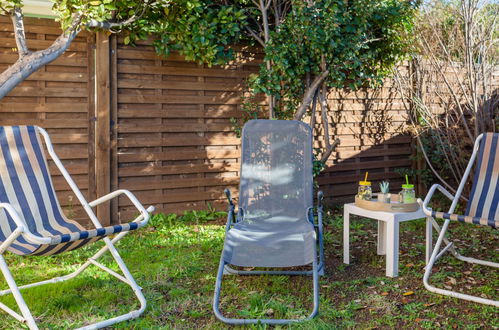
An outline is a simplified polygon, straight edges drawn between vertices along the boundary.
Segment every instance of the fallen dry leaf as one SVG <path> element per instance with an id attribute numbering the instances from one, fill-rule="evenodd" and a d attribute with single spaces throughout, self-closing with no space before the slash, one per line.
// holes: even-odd
<path id="1" fill-rule="evenodd" d="M 407 296 L 415 294 L 414 293 L 414 291 L 408 291 L 404 293 L 403 292 L 403 296 Z"/>
<path id="2" fill-rule="evenodd" d="M 386 296 L 390 293 L 386 292 L 382 292 L 381 294 L 382 296 Z"/>

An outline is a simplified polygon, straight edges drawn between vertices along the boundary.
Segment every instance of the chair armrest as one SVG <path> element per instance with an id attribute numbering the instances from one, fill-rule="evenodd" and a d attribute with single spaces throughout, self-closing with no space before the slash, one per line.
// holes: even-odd
<path id="1" fill-rule="evenodd" d="M 94 207 L 105 202 L 117 197 L 121 195 L 126 195 L 140 213 L 142 215 L 133 220 L 133 222 L 139 221 L 145 225 L 149 221 L 150 215 L 154 210 L 154 206 L 149 206 L 146 210 L 144 207 L 132 193 L 127 190 L 121 189 L 112 192 L 101 197 L 95 200 L 88 203 L 90 207 Z"/>
<path id="2" fill-rule="evenodd" d="M 4 209 L 11 217 L 15 223 L 17 227 L 15 230 L 17 233 L 13 240 L 21 235 L 25 237 L 29 242 L 37 244 L 49 244 L 51 240 L 49 237 L 44 237 L 36 235 L 30 232 L 29 228 L 26 224 L 21 218 L 15 209 L 10 204 L 6 203 L 0 203 L 0 209 Z"/>
<path id="3" fill-rule="evenodd" d="M 317 208 L 322 208 L 322 203 L 324 196 L 323 192 L 322 191 L 318 191 L 317 196 Z"/>
<path id="4" fill-rule="evenodd" d="M 418 198 L 418 202 L 421 206 L 424 213 L 428 216 L 432 216 L 432 212 L 431 208 L 427 207 L 430 201 L 437 189 L 441 192 L 448 198 L 452 201 L 455 197 L 448 191 L 445 188 L 438 184 L 434 184 L 430 189 L 423 202 L 420 198 Z"/>
<path id="5" fill-rule="evenodd" d="M 144 216 L 142 214 L 133 221 L 125 224 L 123 224 L 110 226 L 92 229 L 78 232 L 74 232 L 67 234 L 57 235 L 50 237 L 50 243 L 51 245 L 70 242 L 97 237 L 103 237 L 122 232 L 126 232 L 141 228 L 147 224 L 147 221 L 140 221 L 138 220 Z"/>
<path id="6" fill-rule="evenodd" d="M 227 230 L 236 222 L 235 219 L 235 206 L 232 199 L 230 189 L 227 188 L 223 190 L 227 198 L 229 206 L 228 209 L 227 224 L 226 228 Z"/>
<path id="7" fill-rule="evenodd" d="M 317 206 L 318 224 L 315 226 L 318 227 L 322 228 L 323 206 L 323 201 L 324 195 L 322 191 L 318 191 L 317 196 Z"/>

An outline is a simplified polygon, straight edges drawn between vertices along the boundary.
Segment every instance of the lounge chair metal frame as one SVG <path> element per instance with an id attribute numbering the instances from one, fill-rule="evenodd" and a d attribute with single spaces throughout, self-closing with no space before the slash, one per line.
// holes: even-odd
<path id="1" fill-rule="evenodd" d="M 477 156 L 480 147 L 480 143 L 484 136 L 482 133 L 476 140 L 474 145 L 473 152 L 466 169 L 464 175 L 454 196 L 442 186 L 438 184 L 434 184 L 430 189 L 424 201 L 418 200 L 427 216 L 431 219 L 432 224 L 438 233 L 438 238 L 429 260 L 426 266 L 423 281 L 426 288 L 432 292 L 456 298 L 499 307 L 499 301 L 484 298 L 461 293 L 455 291 L 438 288 L 429 283 L 429 279 L 431 275 L 434 264 L 445 252 L 450 251 L 453 256 L 462 261 L 497 268 L 499 268 L 499 263 L 463 256 L 457 252 L 454 243 L 445 237 L 449 225 L 451 220 L 446 218 L 441 228 L 434 219 L 432 209 L 427 206 L 437 189 L 453 202 L 452 203 L 447 213 L 453 215 L 465 185 L 468 179 Z M 431 227 L 427 239 L 432 239 Z M 445 247 L 441 250 L 442 243 L 446 243 Z"/>
<path id="2" fill-rule="evenodd" d="M 308 220 L 314 225 L 317 236 L 317 244 L 319 248 L 319 254 L 317 257 L 317 245 L 314 250 L 315 257 L 312 264 L 312 270 L 308 271 L 256 271 L 238 270 L 234 269 L 227 264 L 222 254 L 218 269 L 213 302 L 213 310 L 216 317 L 221 321 L 230 324 L 238 325 L 262 323 L 263 324 L 280 325 L 303 321 L 311 319 L 317 315 L 319 307 L 319 276 L 324 275 L 324 259 L 323 236 L 323 227 L 322 223 L 323 217 L 323 208 L 322 204 L 323 194 L 320 190 L 317 195 L 317 222 L 315 224 L 313 208 L 308 208 Z M 220 296 L 223 278 L 224 275 L 312 275 L 314 296 L 313 301 L 313 309 L 307 318 L 300 319 L 244 319 L 228 318 L 222 315 L 219 308 Z M 244 212 L 240 207 L 236 216 L 234 204 L 229 189 L 225 189 L 225 193 L 229 202 L 227 222 L 225 229 L 225 235 L 229 231 L 231 227 L 241 219 Z"/>
<path id="3" fill-rule="evenodd" d="M 28 227 L 13 207 L 7 203 L 0 203 L 0 209 L 4 209 L 13 219 L 17 227 L 11 234 L 0 246 L 0 268 L 10 289 L 0 291 L 0 296 L 12 293 L 22 314 L 16 312 L 1 302 L 0 308 L 21 322 L 25 323 L 31 329 L 38 329 L 36 322 L 20 291 L 21 290 L 46 284 L 62 282 L 74 278 L 80 274 L 90 265 L 94 265 L 130 286 L 140 302 L 140 308 L 123 315 L 85 326 L 80 329 L 96 329 L 139 317 L 144 311 L 146 307 L 146 300 L 141 291 L 142 287 L 138 286 L 119 254 L 114 245 L 126 235 L 128 231 L 119 232 L 112 240 L 108 237 L 103 238 L 105 245 L 96 254 L 91 257 L 74 272 L 67 275 L 21 286 L 17 286 L 15 281 L 3 256 L 7 249 L 18 237 L 22 236 L 31 242 L 38 244 L 51 244 L 51 238 L 35 235 L 29 231 Z M 104 228 L 94 213 L 93 208 L 121 195 L 126 195 L 141 214 L 132 221 L 144 226 L 149 220 L 150 214 L 155 208 L 151 206 L 146 210 L 132 193 L 126 190 L 117 190 L 88 203 L 54 151 L 49 135 L 43 128 L 36 127 L 37 132 L 43 136 L 49 154 L 83 207 L 96 229 Z M 109 251 L 121 270 L 122 276 L 96 260 Z"/>

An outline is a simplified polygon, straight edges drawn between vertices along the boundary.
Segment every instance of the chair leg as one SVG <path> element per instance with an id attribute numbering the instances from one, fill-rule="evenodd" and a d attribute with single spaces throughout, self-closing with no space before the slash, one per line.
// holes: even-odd
<path id="1" fill-rule="evenodd" d="M 144 311 L 147 305 L 146 300 L 142 292 L 142 288 L 138 286 L 113 244 L 114 238 L 112 242 L 107 236 L 103 239 L 106 245 L 94 256 L 98 256 L 95 259 L 99 257 L 108 250 L 112 255 L 121 270 L 124 275 L 126 282 L 132 289 L 140 303 L 141 307 L 137 310 L 132 311 L 126 314 L 119 316 L 106 320 L 90 325 L 80 328 L 81 330 L 86 329 L 90 329 L 101 328 L 109 326 L 116 323 L 121 322 L 139 317 Z M 107 272 L 116 277 L 116 275 L 111 273 L 106 270 Z"/>
<path id="2" fill-rule="evenodd" d="M 475 302 L 494 306 L 499 307 L 499 301 L 497 301 L 460 293 L 454 291 L 437 288 L 429 283 L 429 278 L 431 275 L 432 269 L 436 261 L 448 250 L 452 247 L 452 243 L 450 243 L 440 252 L 440 248 L 445 238 L 445 234 L 448 228 L 450 220 L 445 220 L 444 224 L 441 229 L 435 246 L 432 253 L 429 261 L 425 268 L 425 272 L 423 280 L 425 286 L 429 291 L 440 294 L 445 295 L 452 297 Z"/>
<path id="3" fill-rule="evenodd" d="M 226 263 L 223 259 L 223 255 L 222 255 L 218 269 L 213 302 L 213 311 L 217 319 L 225 323 L 235 325 L 256 324 L 260 323 L 262 324 L 281 325 L 305 321 L 311 319 L 317 315 L 319 306 L 319 272 L 317 258 L 315 258 L 312 265 L 313 269 L 311 273 L 313 277 L 313 291 L 314 295 L 313 302 L 313 310 L 309 316 L 303 319 L 243 319 L 227 318 L 222 315 L 219 309 L 219 304 L 223 278 Z M 299 274 L 290 274 L 294 276 Z M 306 272 L 302 272 L 301 275 Z M 248 273 L 243 275 L 249 275 Z"/>
<path id="4" fill-rule="evenodd" d="M 21 322 L 26 323 L 31 330 L 39 329 L 38 328 L 35 321 L 14 279 L 4 259 L 3 255 L 0 255 L 0 268 L 12 293 L 14 297 L 16 302 L 21 310 L 22 316 L 12 310 L 3 304 L 0 305 L 0 309 L 1 308 Z"/>
<path id="5" fill-rule="evenodd" d="M 499 263 L 495 263 L 490 261 L 478 259 L 461 255 L 457 250 L 455 244 L 452 244 L 452 245 L 449 250 L 456 258 L 460 260 L 465 262 L 478 264 L 491 267 L 499 268 Z M 441 229 L 437 222 L 432 217 L 428 217 L 431 222 L 432 227 L 436 229 L 437 233 L 440 234 L 441 230 Z M 445 236 L 442 240 L 448 245 L 449 245 L 454 242 L 450 242 Z"/>
<path id="6" fill-rule="evenodd" d="M 139 309 L 120 316 L 82 327 L 81 329 L 93 329 L 105 327 L 116 323 L 136 318 L 140 316 L 144 311 L 147 305 L 145 298 L 141 291 L 142 289 L 137 284 L 113 244 L 125 236 L 127 232 L 124 232 L 117 235 L 111 240 L 107 237 L 104 238 L 105 246 L 103 247 L 76 270 L 72 273 L 67 275 L 39 282 L 17 287 L 7 266 L 2 256 L 0 254 L 0 267 L 11 289 L 0 291 L 0 296 L 10 293 L 14 295 L 17 303 L 23 314 L 24 318 L 6 306 L 0 303 L 0 307 L 17 319 L 22 322 L 26 322 L 30 329 L 38 329 L 38 328 L 29 310 L 20 293 L 20 290 L 41 285 L 60 282 L 74 278 L 83 272 L 89 265 L 93 264 L 129 285 L 132 289 L 137 297 L 141 305 Z M 108 251 L 109 251 L 118 265 L 124 275 L 122 276 L 96 261 L 99 258 Z"/>

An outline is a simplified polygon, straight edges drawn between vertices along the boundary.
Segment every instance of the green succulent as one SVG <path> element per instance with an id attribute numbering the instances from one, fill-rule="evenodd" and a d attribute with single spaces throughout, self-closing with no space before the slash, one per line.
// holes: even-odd
<path id="1" fill-rule="evenodd" d="M 383 182 L 379 183 L 380 191 L 384 194 L 388 194 L 389 192 L 389 182 L 387 181 L 381 181 Z"/>

